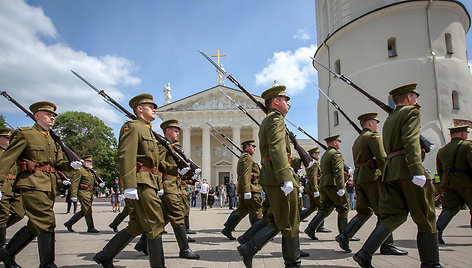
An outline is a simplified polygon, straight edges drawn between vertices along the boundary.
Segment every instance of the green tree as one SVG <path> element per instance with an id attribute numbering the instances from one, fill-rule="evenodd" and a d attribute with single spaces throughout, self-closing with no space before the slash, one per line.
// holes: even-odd
<path id="1" fill-rule="evenodd" d="M 4 116 L 0 114 L 0 127 L 6 127 L 6 123 L 5 118 Z"/>
<path id="2" fill-rule="evenodd" d="M 114 181 L 114 177 L 118 177 L 117 148 L 117 141 L 111 128 L 105 125 L 103 121 L 89 113 L 73 111 L 69 111 L 57 116 L 55 125 L 53 128 L 56 133 L 63 138 L 64 142 L 80 157 L 87 155 L 92 155 L 94 162 L 94 168 L 102 179 L 110 186 Z"/>

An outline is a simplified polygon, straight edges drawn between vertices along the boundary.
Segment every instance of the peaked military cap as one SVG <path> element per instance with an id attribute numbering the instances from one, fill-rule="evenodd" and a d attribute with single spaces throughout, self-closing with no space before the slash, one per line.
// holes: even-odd
<path id="1" fill-rule="evenodd" d="M 92 158 L 92 156 L 91 155 L 87 155 L 83 157 L 82 160 L 87 161 L 93 161 Z"/>
<path id="2" fill-rule="evenodd" d="M 470 127 L 467 125 L 461 125 L 459 126 L 454 126 L 449 128 L 450 134 L 458 133 L 462 132 L 466 132 L 469 133 L 468 128 Z"/>
<path id="3" fill-rule="evenodd" d="M 392 97 L 395 96 L 404 94 L 409 93 L 413 93 L 417 94 L 418 97 L 419 95 L 419 94 L 416 89 L 417 85 L 416 81 L 415 83 L 413 83 L 401 86 L 394 89 L 389 92 L 389 93 Z"/>
<path id="4" fill-rule="evenodd" d="M 378 118 L 377 117 L 378 113 L 374 113 L 376 112 L 372 113 L 367 113 L 363 114 L 358 117 L 358 120 L 362 122 L 362 121 L 373 120 L 377 120 L 375 121 L 380 122 Z"/>
<path id="5" fill-rule="evenodd" d="M 309 150 L 308 151 L 308 152 L 311 156 L 313 153 L 319 153 L 320 152 L 318 147 L 315 147 Z"/>
<path id="6" fill-rule="evenodd" d="M 11 136 L 11 131 L 13 131 L 9 128 L 0 128 L 0 136 L 9 137 Z"/>
<path id="7" fill-rule="evenodd" d="M 332 136 L 325 138 L 326 143 L 329 143 L 336 140 L 341 141 L 340 138 L 339 140 L 340 135 L 336 135 Z"/>
<path id="8" fill-rule="evenodd" d="M 241 144 L 243 148 L 243 150 L 246 145 L 251 145 L 255 147 L 256 146 L 255 141 L 256 140 L 251 139 L 249 140 L 243 141 Z"/>
<path id="9" fill-rule="evenodd" d="M 263 92 L 261 96 L 264 100 L 266 100 L 274 97 L 281 96 L 287 97 L 287 100 L 291 99 L 289 98 L 285 92 L 286 88 L 286 87 L 282 85 L 278 85 L 270 88 Z"/>
<path id="10" fill-rule="evenodd" d="M 161 123 L 160 127 L 164 132 L 165 130 L 166 129 L 170 127 L 175 127 L 180 130 L 181 129 L 178 125 L 178 120 L 174 119 L 169 119 L 171 120 L 167 120 Z"/>
<path id="11" fill-rule="evenodd" d="M 134 109 L 139 105 L 148 103 L 153 104 L 154 108 L 157 108 L 157 104 L 154 103 L 152 95 L 147 93 L 143 93 L 132 98 L 129 102 L 129 106 L 133 109 Z"/>
<path id="12" fill-rule="evenodd" d="M 46 101 L 39 101 L 41 102 L 37 102 L 30 105 L 30 110 L 33 114 L 39 111 L 45 111 L 53 113 L 56 117 L 58 113 L 54 112 L 57 110 L 57 106 L 54 103 Z"/>

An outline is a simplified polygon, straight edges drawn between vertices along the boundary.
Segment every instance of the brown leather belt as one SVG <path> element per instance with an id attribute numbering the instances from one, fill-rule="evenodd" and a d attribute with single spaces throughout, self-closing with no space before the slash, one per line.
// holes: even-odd
<path id="1" fill-rule="evenodd" d="M 358 168 L 360 167 L 367 166 L 373 169 L 377 168 L 376 167 L 376 163 L 375 159 L 372 158 L 364 162 L 362 162 L 355 164 L 355 167 Z"/>
<path id="2" fill-rule="evenodd" d="M 136 172 L 145 171 L 158 175 L 159 173 L 158 168 L 156 167 L 151 167 L 145 166 L 138 162 L 136 164 Z"/>
<path id="3" fill-rule="evenodd" d="M 167 174 L 163 176 L 163 180 L 164 180 L 172 178 L 176 178 L 176 176 L 171 175 Z"/>
<path id="4" fill-rule="evenodd" d="M 364 161 L 366 162 L 363 162 L 355 164 L 355 168 L 356 167 L 368 166 L 369 165 L 369 161 Z"/>
<path id="5" fill-rule="evenodd" d="M 271 159 L 270 155 L 266 155 L 268 156 L 264 156 L 263 159 L 263 163 L 268 162 L 272 161 L 271 160 Z M 292 154 L 288 153 L 287 154 L 288 159 L 290 165 L 291 164 L 291 160 L 290 155 Z"/>
<path id="6" fill-rule="evenodd" d="M 43 165 L 45 166 L 41 166 L 36 169 L 37 170 L 43 171 L 47 172 L 52 173 L 56 172 L 55 168 L 49 165 Z"/>
<path id="7" fill-rule="evenodd" d="M 79 189 L 84 190 L 92 190 L 93 188 L 93 186 L 89 186 L 84 184 L 79 184 Z"/>
<path id="8" fill-rule="evenodd" d="M 4 178 L 12 180 L 16 179 L 16 175 L 10 174 L 9 174 Z"/>
<path id="9" fill-rule="evenodd" d="M 22 172 L 26 172 L 33 173 L 38 170 L 46 172 L 53 173 L 57 171 L 52 167 L 53 166 L 47 165 L 40 166 L 38 163 L 30 161 L 23 161 L 18 163 Z"/>
<path id="10" fill-rule="evenodd" d="M 386 158 L 386 160 L 388 160 L 392 158 L 400 155 L 404 155 L 405 154 L 405 150 L 403 149 L 399 150 L 398 150 L 388 154 Z"/>

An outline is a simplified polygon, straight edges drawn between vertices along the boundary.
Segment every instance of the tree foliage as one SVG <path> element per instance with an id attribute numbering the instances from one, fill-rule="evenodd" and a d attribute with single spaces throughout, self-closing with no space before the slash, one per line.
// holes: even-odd
<path id="1" fill-rule="evenodd" d="M 103 121 L 89 113 L 73 111 L 69 111 L 57 116 L 55 125 L 53 129 L 76 154 L 80 157 L 87 155 L 92 155 L 94 168 L 102 179 L 110 185 L 114 182 L 114 178 L 118 176 L 117 149 L 117 141 L 111 128 L 105 125 Z"/>
<path id="2" fill-rule="evenodd" d="M 6 124 L 5 117 L 4 116 L 0 114 L 0 127 L 4 128 L 5 126 L 6 128 Z"/>

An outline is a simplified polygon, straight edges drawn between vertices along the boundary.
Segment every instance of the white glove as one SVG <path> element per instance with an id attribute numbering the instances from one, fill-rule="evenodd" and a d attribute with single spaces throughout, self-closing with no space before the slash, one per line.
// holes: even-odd
<path id="1" fill-rule="evenodd" d="M 251 199 L 252 197 L 252 196 L 251 192 L 247 193 L 244 193 L 244 199 Z"/>
<path id="2" fill-rule="evenodd" d="M 299 197 L 301 198 L 303 194 L 300 192 L 299 193 Z"/>
<path id="3" fill-rule="evenodd" d="M 314 192 L 313 196 L 314 194 L 314 197 L 319 197 L 320 195 L 320 193 L 318 192 Z"/>
<path id="4" fill-rule="evenodd" d="M 103 182 L 99 184 L 99 187 L 104 187 L 105 185 L 105 183 Z"/>
<path id="5" fill-rule="evenodd" d="M 68 180 L 64 180 L 62 181 L 63 185 L 69 185 L 70 183 L 70 181 Z"/>
<path id="6" fill-rule="evenodd" d="M 352 168 L 349 168 L 348 170 L 348 174 L 353 175 L 354 171 Z"/>
<path id="7" fill-rule="evenodd" d="M 2 192 L 0 190 L 0 200 L 2 200 Z"/>
<path id="8" fill-rule="evenodd" d="M 77 202 L 78 198 L 76 197 L 71 197 L 71 201 L 73 202 Z"/>
<path id="9" fill-rule="evenodd" d="M 344 189 L 339 189 L 337 192 L 338 196 L 342 196 L 345 195 L 345 189 L 343 188 Z"/>
<path id="10" fill-rule="evenodd" d="M 301 168 L 297 171 L 297 175 L 300 176 L 302 175 L 303 171 L 303 169 Z"/>
<path id="11" fill-rule="evenodd" d="M 80 168 L 82 166 L 82 162 L 80 161 L 72 161 L 70 164 L 71 167 L 76 170 Z"/>
<path id="12" fill-rule="evenodd" d="M 285 181 L 284 184 L 285 185 L 281 187 L 281 190 L 285 193 L 285 197 L 286 196 L 292 192 L 294 188 L 293 186 L 293 182 L 291 181 Z"/>
<path id="13" fill-rule="evenodd" d="M 129 199 L 139 200 L 138 193 L 136 188 L 129 188 L 124 190 L 124 198 Z"/>
<path id="14" fill-rule="evenodd" d="M 178 169 L 178 173 L 181 175 L 185 175 L 190 169 L 189 167 L 186 167 L 182 169 Z"/>
<path id="15" fill-rule="evenodd" d="M 426 177 L 423 175 L 415 175 L 414 177 L 413 175 L 412 181 L 414 184 L 420 187 L 423 187 L 425 185 L 426 181 Z"/>
<path id="16" fill-rule="evenodd" d="M 157 191 L 157 196 L 162 196 L 164 194 L 164 190 L 162 189 Z"/>

